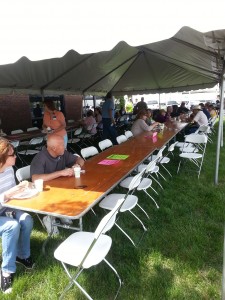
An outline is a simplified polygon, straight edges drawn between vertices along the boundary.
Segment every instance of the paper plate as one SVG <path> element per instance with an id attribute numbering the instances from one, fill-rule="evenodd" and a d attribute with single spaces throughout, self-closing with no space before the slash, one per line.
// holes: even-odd
<path id="1" fill-rule="evenodd" d="M 30 198 L 35 196 L 40 192 L 37 189 L 33 188 L 31 189 L 29 188 L 27 189 L 21 193 L 20 193 L 13 197 L 15 199 L 25 199 Z"/>

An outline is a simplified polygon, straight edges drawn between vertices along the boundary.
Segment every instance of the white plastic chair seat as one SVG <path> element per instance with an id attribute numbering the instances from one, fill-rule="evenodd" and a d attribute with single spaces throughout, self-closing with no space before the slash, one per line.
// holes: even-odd
<path id="1" fill-rule="evenodd" d="M 152 180 L 148 178 L 143 178 L 141 182 L 137 188 L 138 191 L 140 191 L 144 189 L 148 189 L 152 184 Z"/>
<path id="2" fill-rule="evenodd" d="M 159 161 L 161 164 L 165 164 L 170 162 L 170 158 L 166 157 L 164 157 Z"/>
<path id="3" fill-rule="evenodd" d="M 188 153 L 184 152 L 186 153 L 181 153 L 179 156 L 182 158 L 195 159 L 202 158 L 202 154 L 196 153 L 190 153 L 186 152 Z"/>
<path id="4" fill-rule="evenodd" d="M 71 143 L 77 143 L 81 140 L 78 138 L 72 138 L 74 139 L 69 139 L 68 142 L 69 143 L 73 144 Z"/>
<path id="5" fill-rule="evenodd" d="M 74 266 L 79 266 L 83 259 L 85 254 L 93 241 L 96 234 L 89 232 L 76 232 L 71 235 L 55 250 L 54 255 L 55 258 L 67 264 Z M 90 252 L 88 256 L 85 260 L 82 266 L 84 268 L 88 268 L 94 265 L 96 265 L 102 261 L 109 251 L 112 243 L 112 239 L 108 236 L 102 234 L 94 245 Z"/>
<path id="6" fill-rule="evenodd" d="M 118 194 L 114 193 L 107 196 L 100 202 L 99 207 L 100 207 L 107 210 L 112 210 L 119 200 L 125 197 L 125 194 Z M 133 195 L 128 195 L 126 199 L 120 209 L 120 212 L 125 212 L 125 211 L 133 209 L 136 205 L 138 201 L 138 200 L 137 196 Z"/>
<path id="7" fill-rule="evenodd" d="M 24 155 L 34 155 L 40 152 L 39 150 L 34 150 L 28 149 L 30 150 L 26 150 L 18 151 L 19 154 Z"/>
<path id="8" fill-rule="evenodd" d="M 29 127 L 31 128 L 27 128 L 27 132 L 30 132 L 35 131 L 40 129 L 37 127 Z"/>

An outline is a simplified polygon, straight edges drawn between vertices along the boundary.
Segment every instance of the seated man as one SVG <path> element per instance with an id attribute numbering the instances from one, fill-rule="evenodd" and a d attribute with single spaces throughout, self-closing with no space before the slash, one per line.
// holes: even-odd
<path id="1" fill-rule="evenodd" d="M 55 134 L 53 134 L 48 136 L 47 143 L 47 147 L 44 147 L 33 159 L 31 163 L 31 176 L 33 182 L 38 179 L 43 179 L 44 181 L 48 181 L 63 176 L 74 176 L 74 172 L 73 167 L 79 165 L 81 168 L 84 164 L 84 160 L 78 155 L 74 155 L 66 150 L 65 151 L 64 141 L 63 137 Z M 51 232 L 51 223 L 50 217 L 46 216 L 42 219 L 45 225 L 48 232 Z M 70 224 L 72 223 L 70 219 L 65 218 L 61 218 L 62 223 Z M 58 234 L 58 228 L 54 226 L 54 230 L 53 234 Z"/>
<path id="2" fill-rule="evenodd" d="M 186 127 L 185 132 L 186 134 L 190 134 L 195 132 L 199 127 L 199 126 L 204 125 L 208 125 L 208 121 L 207 117 L 203 112 L 200 105 L 195 105 L 197 106 L 194 106 L 192 110 L 193 110 L 193 119 L 192 119 L 190 124 Z"/>
<path id="3" fill-rule="evenodd" d="M 13 276 L 16 271 L 16 261 L 28 269 L 32 269 L 34 265 L 30 256 L 30 236 L 33 226 L 33 220 L 31 216 L 25 212 L 4 207 L 0 204 L 0 235 L 2 239 L 2 253 L 1 276 L 0 286 L 3 293 L 10 293 L 12 290 L 12 286 Z M 15 166 L 16 156 L 13 147 L 6 139 L 0 137 L 0 203 L 9 200 L 12 197 L 24 191 L 28 184 L 28 182 L 22 182 L 18 185 L 16 185 L 13 168 L 14 164 Z"/>

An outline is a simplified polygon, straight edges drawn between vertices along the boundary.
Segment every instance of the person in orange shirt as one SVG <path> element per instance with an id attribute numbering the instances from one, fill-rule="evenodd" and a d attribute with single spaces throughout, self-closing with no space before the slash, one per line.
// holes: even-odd
<path id="1" fill-rule="evenodd" d="M 67 146 L 68 138 L 66 130 L 66 122 L 63 113 L 55 109 L 55 106 L 53 100 L 45 100 L 44 105 L 45 111 L 44 109 L 43 125 L 43 129 L 47 131 L 49 135 L 50 134 L 56 134 L 62 136 L 64 139 L 65 149 Z"/>

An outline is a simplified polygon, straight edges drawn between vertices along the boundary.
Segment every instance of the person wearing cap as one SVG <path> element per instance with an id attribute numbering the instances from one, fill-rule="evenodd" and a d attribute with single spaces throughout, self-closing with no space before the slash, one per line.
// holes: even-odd
<path id="1" fill-rule="evenodd" d="M 191 122 L 185 131 L 186 134 L 190 134 L 195 132 L 199 127 L 199 126 L 204 125 L 208 126 L 208 121 L 207 117 L 202 110 L 202 109 L 200 105 L 196 105 L 192 108 L 193 112 L 193 118 Z"/>

